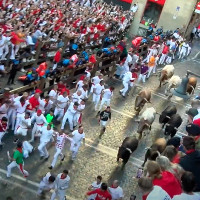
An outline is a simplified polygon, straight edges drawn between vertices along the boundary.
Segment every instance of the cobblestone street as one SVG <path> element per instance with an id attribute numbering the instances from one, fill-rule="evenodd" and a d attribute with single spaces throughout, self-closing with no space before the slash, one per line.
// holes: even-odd
<path id="1" fill-rule="evenodd" d="M 76 160 L 71 162 L 69 148 L 69 143 L 67 143 L 65 148 L 66 160 L 61 164 L 57 163 L 56 167 L 51 172 L 56 175 L 65 169 L 69 169 L 71 180 L 69 189 L 67 191 L 67 200 L 83 200 L 88 187 L 94 180 L 97 175 L 101 175 L 110 186 L 112 181 L 116 179 L 120 180 L 120 185 L 123 189 L 125 195 L 124 200 L 129 200 L 130 195 L 133 193 L 137 194 L 140 200 L 140 196 L 137 187 L 137 181 L 134 177 L 138 168 L 142 163 L 144 158 L 145 148 L 150 146 L 155 139 L 163 136 L 161 126 L 158 122 L 158 114 L 152 126 L 151 134 L 142 138 L 136 151 L 133 153 L 131 158 L 123 171 L 118 163 L 117 165 L 116 159 L 118 148 L 126 136 L 135 135 L 138 124 L 135 120 L 134 113 L 134 105 L 135 97 L 141 88 L 148 87 L 152 92 L 152 96 L 151 103 L 146 106 L 149 107 L 154 107 L 159 114 L 167 105 L 174 104 L 177 106 L 178 113 L 182 116 L 183 122 L 180 128 L 180 132 L 186 132 L 183 128 L 186 123 L 185 111 L 189 106 L 189 102 L 179 101 L 174 97 L 169 102 L 164 94 L 164 88 L 158 88 L 159 82 L 157 76 L 151 76 L 145 85 L 139 84 L 138 86 L 131 90 L 128 97 L 124 99 L 119 94 L 119 90 L 123 86 L 119 80 L 108 80 L 105 84 L 115 86 L 114 96 L 111 104 L 112 114 L 112 118 L 104 134 L 101 139 L 98 139 L 100 128 L 96 116 L 96 112 L 90 98 L 87 103 L 83 116 L 83 123 L 84 131 L 86 134 L 86 145 L 81 147 Z M 36 195 L 38 185 L 41 179 L 49 170 L 48 168 L 53 158 L 54 152 L 54 146 L 48 146 L 48 150 L 50 154 L 48 161 L 41 161 L 37 149 L 25 160 L 25 168 L 30 174 L 26 181 L 19 173 L 17 168 L 13 170 L 13 175 L 10 179 L 6 179 L 6 167 L 8 163 L 6 152 L 15 147 L 13 143 L 13 133 L 9 133 L 4 138 L 5 145 L 1 151 L 0 166 L 0 200 L 4 200 L 7 196 L 11 196 L 15 200 L 35 200 L 39 198 Z M 199 63 L 198 59 L 191 59 L 195 56 L 192 54 L 188 60 L 181 62 L 175 63 L 175 75 L 184 76 L 189 66 L 191 71 L 199 74 Z M 38 147 L 39 140 L 34 143 L 34 147 Z M 194 95 L 199 93 L 199 90 L 196 90 Z M 49 199 L 48 195 L 45 199 Z"/>

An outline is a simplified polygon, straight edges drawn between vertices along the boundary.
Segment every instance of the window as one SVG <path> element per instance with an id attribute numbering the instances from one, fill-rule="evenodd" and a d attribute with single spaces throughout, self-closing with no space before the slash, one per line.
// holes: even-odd
<path id="1" fill-rule="evenodd" d="M 147 26 L 149 26 L 149 24 L 152 24 L 153 29 L 154 28 L 156 27 L 160 17 L 160 15 L 162 11 L 163 7 L 165 3 L 165 0 L 148 0 L 145 8 L 141 22 L 143 24 Z"/>

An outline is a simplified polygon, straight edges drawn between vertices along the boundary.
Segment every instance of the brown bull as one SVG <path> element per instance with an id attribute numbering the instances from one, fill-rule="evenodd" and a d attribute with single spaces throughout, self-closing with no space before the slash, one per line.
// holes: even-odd
<path id="1" fill-rule="evenodd" d="M 162 70 L 161 73 L 159 81 L 160 81 L 159 87 L 161 87 L 162 83 L 166 83 L 164 82 L 168 80 L 173 76 L 174 72 L 172 72 L 168 73 L 166 70 Z"/>
<path id="2" fill-rule="evenodd" d="M 187 85 L 187 93 L 189 94 L 193 94 L 197 84 L 197 78 L 195 77 L 190 77 Z"/>
<path id="3" fill-rule="evenodd" d="M 151 91 L 147 90 L 149 89 L 145 89 L 141 91 L 140 91 L 138 95 L 136 97 L 135 104 L 135 108 L 136 114 L 137 116 L 142 109 L 146 103 L 150 102 L 151 96 Z"/>

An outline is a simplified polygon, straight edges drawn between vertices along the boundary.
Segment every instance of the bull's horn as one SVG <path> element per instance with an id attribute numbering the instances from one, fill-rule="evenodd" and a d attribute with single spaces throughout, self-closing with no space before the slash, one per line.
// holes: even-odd
<path id="1" fill-rule="evenodd" d="M 126 150 L 130 152 L 131 155 L 132 153 L 132 152 L 130 148 L 126 148 Z"/>
<path id="2" fill-rule="evenodd" d="M 150 102 L 145 98 L 143 99 L 147 102 Z"/>
<path id="3" fill-rule="evenodd" d="M 149 127 L 151 126 L 147 123 L 144 124 Z"/>
<path id="4" fill-rule="evenodd" d="M 171 117 L 167 116 L 166 117 L 166 118 L 171 119 Z"/>
<path id="5" fill-rule="evenodd" d="M 156 114 L 161 115 L 160 113 L 156 112 Z"/>
<path id="6" fill-rule="evenodd" d="M 170 126 L 170 124 L 166 123 L 166 126 Z"/>
<path id="7" fill-rule="evenodd" d="M 178 128 L 174 127 L 175 130 L 178 131 Z"/>

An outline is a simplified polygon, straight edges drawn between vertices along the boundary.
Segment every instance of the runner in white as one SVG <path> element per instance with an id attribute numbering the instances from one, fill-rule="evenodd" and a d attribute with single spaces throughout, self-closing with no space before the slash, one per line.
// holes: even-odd
<path id="1" fill-rule="evenodd" d="M 77 108 L 77 112 L 75 113 L 74 120 L 74 124 L 72 125 L 77 126 L 77 123 L 81 124 L 82 120 L 82 113 L 85 108 L 85 100 L 80 100 L 79 104 Z"/>
<path id="2" fill-rule="evenodd" d="M 104 104 L 106 104 L 106 106 L 110 106 L 110 102 L 113 95 L 113 92 L 115 88 L 111 86 L 109 89 L 104 89 L 102 92 L 101 99 L 101 103 L 99 108 L 99 112 L 101 110 Z"/>
<path id="3" fill-rule="evenodd" d="M 93 90 L 96 84 L 99 84 L 102 79 L 103 81 L 103 76 L 104 75 L 100 74 L 99 75 L 92 78 L 91 81 L 92 85 L 90 90 L 90 94 L 89 95 L 93 94 Z"/>
<path id="4" fill-rule="evenodd" d="M 34 140 L 35 135 L 37 135 L 38 137 L 39 133 L 43 127 L 43 126 L 48 124 L 48 123 L 41 110 L 38 110 L 37 113 L 34 114 L 31 118 L 31 120 L 32 124 L 35 120 L 34 126 L 32 130 L 31 139 L 29 142 L 33 142 Z"/>
<path id="5" fill-rule="evenodd" d="M 63 173 L 58 174 L 55 181 L 55 189 L 51 197 L 51 200 L 55 200 L 56 198 L 57 196 L 59 200 L 65 200 L 66 190 L 69 186 L 70 178 L 68 174 L 68 170 L 64 170 Z"/>
<path id="6" fill-rule="evenodd" d="M 68 136 L 61 130 L 58 132 L 56 132 L 54 133 L 56 137 L 56 142 L 55 146 L 56 154 L 55 152 L 54 157 L 50 167 L 49 168 L 49 169 L 53 169 L 55 166 L 59 155 L 61 157 L 61 161 L 65 161 L 64 160 L 65 155 L 62 152 L 63 149 L 65 144 L 66 139 Z"/>
<path id="7" fill-rule="evenodd" d="M 70 130 L 73 131 L 74 127 L 73 121 L 74 123 L 74 117 L 77 111 L 78 105 L 78 104 L 76 101 L 75 103 L 71 102 L 68 109 L 67 110 L 67 111 L 64 116 L 62 122 L 61 129 L 63 130 L 65 126 L 66 121 L 68 120 L 69 126 L 70 126 Z"/>
<path id="8" fill-rule="evenodd" d="M 39 143 L 38 149 L 40 153 L 40 157 L 41 159 L 44 158 L 47 160 L 49 156 L 49 154 L 46 148 L 46 145 L 51 141 L 53 142 L 54 141 L 53 136 L 54 131 L 51 129 L 51 125 L 47 124 L 49 125 L 43 127 L 40 132 L 41 132 L 40 141 L 40 145 Z"/>
<path id="9" fill-rule="evenodd" d="M 55 118 L 56 116 L 58 121 L 59 121 L 63 118 L 65 110 L 67 107 L 69 99 L 67 95 L 67 92 L 63 92 L 63 94 L 58 96 L 57 101 L 56 107 L 54 112 Z"/>
<path id="10" fill-rule="evenodd" d="M 79 126 L 78 130 L 73 131 L 72 134 L 72 138 L 67 138 L 70 140 L 71 144 L 70 150 L 72 153 L 72 160 L 75 160 L 76 157 L 79 149 L 81 145 L 82 139 L 83 141 L 84 146 L 85 144 L 85 133 L 83 131 L 83 127 L 81 126 Z"/>
<path id="11" fill-rule="evenodd" d="M 57 92 L 58 86 L 56 85 L 54 85 L 54 87 L 49 93 L 50 100 L 54 103 L 56 102 L 58 94 L 58 90 Z"/>

